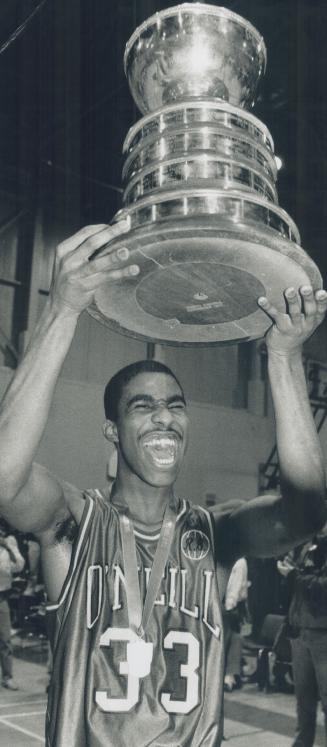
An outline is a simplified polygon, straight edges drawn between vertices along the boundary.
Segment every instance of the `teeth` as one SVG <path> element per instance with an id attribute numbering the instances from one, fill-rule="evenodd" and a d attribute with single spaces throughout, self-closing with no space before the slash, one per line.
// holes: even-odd
<path id="1" fill-rule="evenodd" d="M 162 447 L 166 447 L 175 444 L 175 440 L 166 437 L 164 438 L 153 438 L 147 441 L 145 445 L 152 446 L 156 446 L 158 445 Z"/>
<path id="2" fill-rule="evenodd" d="M 159 466 L 168 466 L 173 464 L 176 456 L 177 446 L 177 438 L 170 435 L 152 435 L 144 440 L 144 445 L 151 452 L 152 458 Z"/>
<path id="3" fill-rule="evenodd" d="M 164 449 L 165 448 L 174 448 L 176 444 L 176 440 L 174 438 L 165 436 L 161 437 L 154 436 L 145 441 L 144 444 L 147 447 L 160 448 Z"/>
<path id="4" fill-rule="evenodd" d="M 154 457 L 156 462 L 161 465 L 169 465 L 173 463 L 174 461 L 173 457 L 171 458 L 164 458 L 156 456 L 157 457 Z"/>

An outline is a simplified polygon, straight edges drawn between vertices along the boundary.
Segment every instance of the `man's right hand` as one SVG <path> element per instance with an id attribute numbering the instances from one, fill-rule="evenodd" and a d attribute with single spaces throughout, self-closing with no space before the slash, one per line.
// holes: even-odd
<path id="1" fill-rule="evenodd" d="M 25 532 L 31 532 L 40 537 L 55 531 L 58 522 L 64 521 L 71 513 L 78 522 L 84 507 L 84 501 L 79 490 L 75 489 L 68 508 L 67 490 L 62 480 L 33 462 L 47 422 L 56 383 L 73 338 L 78 317 L 82 311 L 92 303 L 96 291 L 102 284 L 138 274 L 139 268 L 131 263 L 122 241 L 118 241 L 120 249 L 113 251 L 110 242 L 128 230 L 127 222 L 122 221 L 113 226 L 100 225 L 86 227 L 59 245 L 56 254 L 53 278 L 49 297 L 30 339 L 29 344 L 1 404 L 0 421 L 0 511 L 10 524 Z"/>
<path id="2" fill-rule="evenodd" d="M 50 303 L 57 310 L 65 310 L 78 315 L 93 302 L 95 292 L 102 284 L 128 277 L 133 277 L 139 273 L 138 265 L 128 264 L 129 256 L 128 249 L 121 247 L 117 251 L 107 252 L 103 255 L 98 253 L 94 259 L 89 259 L 92 255 L 108 245 L 113 239 L 129 230 L 128 220 L 123 220 L 112 226 L 102 225 L 87 226 L 57 246 L 53 276 L 50 292 Z"/>

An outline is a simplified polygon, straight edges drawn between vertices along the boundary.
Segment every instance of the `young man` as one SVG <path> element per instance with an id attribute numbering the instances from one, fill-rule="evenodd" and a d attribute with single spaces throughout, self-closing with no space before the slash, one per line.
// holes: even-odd
<path id="1" fill-rule="evenodd" d="M 308 400 L 301 358 L 302 345 L 323 318 L 327 304 L 325 291 L 314 293 L 310 287 L 285 290 L 285 313 L 277 312 L 265 298 L 258 302 L 274 322 L 266 337 L 272 393 L 274 401 L 282 486 L 282 498 L 265 496 L 218 514 L 190 507 L 174 495 L 173 486 L 187 446 L 189 424 L 182 388 L 172 373 L 160 364 L 144 363 L 120 372 L 105 391 L 105 436 L 116 443 L 118 454 L 117 477 L 110 502 L 96 492 L 85 494 L 32 462 L 47 420 L 56 381 L 71 342 L 80 312 L 92 302 L 96 287 L 139 272 L 137 265 L 129 266 L 127 249 L 88 261 L 90 256 L 128 226 L 122 222 L 117 227 L 93 226 L 84 229 L 58 247 L 52 286 L 48 302 L 26 353 L 3 402 L 0 424 L 0 502 L 2 514 L 19 529 L 35 533 L 40 541 L 47 592 L 54 617 L 54 665 L 47 720 L 47 747 L 164 747 L 219 747 L 221 740 L 221 706 L 223 659 L 220 603 L 233 562 L 242 555 L 279 555 L 315 532 L 325 521 L 325 482 L 322 456 Z M 79 528 L 77 540 L 71 542 L 71 520 Z"/>

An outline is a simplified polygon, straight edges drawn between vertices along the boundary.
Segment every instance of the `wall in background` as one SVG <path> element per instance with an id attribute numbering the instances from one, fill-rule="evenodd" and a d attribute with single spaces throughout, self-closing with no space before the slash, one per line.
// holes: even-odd
<path id="1" fill-rule="evenodd" d="M 210 405 L 192 401 L 190 405 L 191 431 L 190 445 L 177 486 L 179 494 L 204 504 L 207 496 L 218 502 L 241 497 L 247 499 L 257 494 L 259 464 L 265 461 L 274 442 L 274 429 L 272 417 L 259 417 L 246 411 Z M 47 427 L 37 456 L 38 460 L 63 478 L 82 488 L 96 486 L 103 488 L 106 483 L 107 462 L 110 454 L 107 442 L 102 435 L 103 410 L 102 405 L 103 386 L 99 384 L 69 380 L 61 378 L 57 387 Z M 0 368 L 0 398 L 10 381 L 10 369 Z M 327 463 L 327 426 L 320 432 Z"/>

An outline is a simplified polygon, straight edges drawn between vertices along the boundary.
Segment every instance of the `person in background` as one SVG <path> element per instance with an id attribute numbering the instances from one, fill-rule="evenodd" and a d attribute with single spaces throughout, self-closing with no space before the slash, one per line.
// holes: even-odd
<path id="1" fill-rule="evenodd" d="M 241 687 L 241 676 L 242 654 L 243 643 L 242 639 L 241 630 L 242 623 L 247 619 L 247 607 L 246 603 L 248 595 L 248 575 L 247 562 L 245 558 L 239 558 L 233 566 L 227 586 L 224 605 L 224 612 L 223 616 L 224 622 L 225 644 L 225 668 L 224 687 L 225 691 L 230 692 L 234 689 Z"/>
<path id="2" fill-rule="evenodd" d="M 11 639 L 11 623 L 10 610 L 8 602 L 8 595 L 12 586 L 13 574 L 21 572 L 25 563 L 24 559 L 19 550 L 16 539 L 10 532 L 9 528 L 3 520 L 0 524 L 0 661 L 2 672 L 2 683 L 3 687 L 13 690 L 19 689 L 17 684 L 13 677 L 13 661 Z"/>
<path id="3" fill-rule="evenodd" d="M 297 710 L 297 720 L 296 733 L 293 747 L 313 747 L 315 739 L 317 707 L 320 698 L 324 714 L 325 728 L 325 745 L 327 745 L 327 523 L 321 532 L 310 542 L 304 544 L 289 553 L 282 561 L 278 561 L 278 569 L 285 577 L 287 573 L 293 585 L 293 590 L 289 613 L 293 673 Z"/>
<path id="4" fill-rule="evenodd" d="M 40 544 L 34 539 L 32 535 L 27 535 L 27 551 L 28 573 L 28 583 L 24 593 L 25 596 L 32 596 L 38 593 L 41 585 L 40 582 L 40 569 L 41 565 L 40 556 Z"/>

